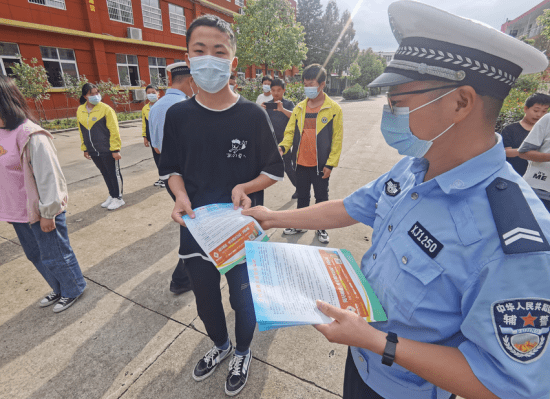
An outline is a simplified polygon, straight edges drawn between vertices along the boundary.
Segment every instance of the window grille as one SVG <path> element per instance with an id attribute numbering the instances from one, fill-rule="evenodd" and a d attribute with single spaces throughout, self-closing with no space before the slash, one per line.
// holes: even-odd
<path id="1" fill-rule="evenodd" d="M 64 10 L 66 9 L 65 2 L 65 0 L 29 0 L 29 3 L 38 4 L 47 6 Z"/>
<path id="2" fill-rule="evenodd" d="M 183 8 L 169 3 L 169 8 L 170 24 L 171 32 L 177 34 L 182 35 L 186 35 L 186 21 Z"/>
<path id="3" fill-rule="evenodd" d="M 136 87 L 140 86 L 139 66 L 137 56 L 133 55 L 116 54 L 117 66 L 120 86 L 131 86 Z"/>
<path id="4" fill-rule="evenodd" d="M 166 74 L 166 58 L 148 57 L 149 68 L 150 74 L 150 83 L 158 87 L 163 87 L 168 86 L 168 80 Z"/>
<path id="5" fill-rule="evenodd" d="M 121 22 L 132 24 L 134 23 L 133 16 L 132 5 L 131 0 L 107 0 L 107 5 L 109 16 L 111 20 L 115 20 Z"/>
<path id="6" fill-rule="evenodd" d="M 10 76 L 14 73 L 11 68 L 15 63 L 20 64 L 21 62 L 19 50 L 18 45 L 14 43 L 10 43 L 0 42 L 0 74 L 6 76 Z"/>
<path id="7" fill-rule="evenodd" d="M 235 4 L 240 7 L 244 7 L 244 0 L 235 0 Z"/>
<path id="8" fill-rule="evenodd" d="M 162 16 L 159 4 L 159 0 L 142 0 L 142 5 L 143 21 L 144 27 L 150 28 L 163 31 Z"/>

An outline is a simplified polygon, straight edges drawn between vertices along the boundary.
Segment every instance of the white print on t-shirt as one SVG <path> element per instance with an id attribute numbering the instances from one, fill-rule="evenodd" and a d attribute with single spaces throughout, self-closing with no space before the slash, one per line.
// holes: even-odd
<path id="1" fill-rule="evenodd" d="M 233 141 L 232 139 L 232 147 L 227 154 L 228 159 L 229 158 L 246 158 L 246 155 L 238 152 L 241 151 L 246 148 L 247 141 L 242 141 L 238 139 L 234 139 Z"/>

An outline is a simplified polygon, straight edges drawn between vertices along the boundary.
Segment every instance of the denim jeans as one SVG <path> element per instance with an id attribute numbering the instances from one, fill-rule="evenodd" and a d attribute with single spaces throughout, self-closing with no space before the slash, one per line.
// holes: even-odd
<path id="1" fill-rule="evenodd" d="M 56 225 L 56 229 L 48 233 L 42 232 L 39 221 L 31 225 L 27 223 L 12 223 L 21 244 L 27 257 L 41 274 L 56 294 L 60 294 L 64 297 L 73 298 L 78 296 L 84 291 L 86 284 L 76 257 L 70 245 L 66 223 L 66 216 L 64 211 L 55 218 Z"/>

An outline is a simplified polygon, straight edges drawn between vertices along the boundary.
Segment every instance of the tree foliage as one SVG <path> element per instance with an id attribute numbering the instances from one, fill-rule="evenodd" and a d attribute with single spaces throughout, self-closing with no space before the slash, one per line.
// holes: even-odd
<path id="1" fill-rule="evenodd" d="M 31 65 L 26 63 L 24 58 L 20 64 L 15 63 L 11 66 L 16 83 L 16 84 L 23 95 L 27 100 L 33 100 L 39 119 L 47 121 L 45 110 L 42 103 L 43 100 L 48 100 L 50 97 L 49 91 L 52 87 L 48 80 L 47 73 L 44 67 L 40 65 L 37 65 L 38 61 L 35 57 L 31 59 Z"/>
<path id="2" fill-rule="evenodd" d="M 357 62 L 353 62 L 350 67 L 349 70 L 349 78 L 352 83 L 356 81 L 361 75 L 361 68 Z"/>
<path id="3" fill-rule="evenodd" d="M 386 66 L 386 60 L 377 55 L 369 47 L 369 49 L 361 52 L 357 59 L 357 64 L 360 66 L 361 74 L 357 81 L 362 87 L 366 87 L 370 83 L 377 77 L 382 74 Z"/>
<path id="4" fill-rule="evenodd" d="M 307 48 L 307 58 L 304 65 L 309 65 L 315 63 L 323 64 L 328 54 L 328 50 L 326 50 L 327 44 L 323 39 L 323 28 L 322 24 L 323 10 L 320 0 L 297 0 L 297 13 L 296 20 L 304 27 L 305 41 Z"/>
<path id="5" fill-rule="evenodd" d="M 85 75 L 81 75 L 77 77 L 67 74 L 63 74 L 62 77 L 64 83 L 65 89 L 64 93 L 67 101 L 66 116 L 67 120 L 69 117 L 68 113 L 69 107 L 69 100 L 72 99 L 79 101 L 82 94 L 82 88 L 84 84 L 88 83 L 88 79 Z"/>
<path id="6" fill-rule="evenodd" d="M 253 65 L 264 65 L 266 76 L 268 68 L 284 71 L 302 63 L 306 56 L 307 49 L 304 40 L 303 26 L 295 20 L 294 11 L 287 0 L 249 0 L 243 10 L 244 14 L 234 16 L 234 27 L 237 37 L 237 55 L 240 65 L 248 66 Z"/>

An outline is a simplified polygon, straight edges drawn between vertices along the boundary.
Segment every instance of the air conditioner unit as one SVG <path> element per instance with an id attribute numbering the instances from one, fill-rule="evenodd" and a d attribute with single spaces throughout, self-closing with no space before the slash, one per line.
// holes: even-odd
<path id="1" fill-rule="evenodd" d="M 142 40 L 142 30 L 138 28 L 127 27 L 127 37 L 131 39 L 140 40 Z"/>
<path id="2" fill-rule="evenodd" d="M 133 99 L 136 101 L 145 101 L 146 99 L 146 90 L 144 89 L 135 89 L 137 90 L 133 90 Z"/>

